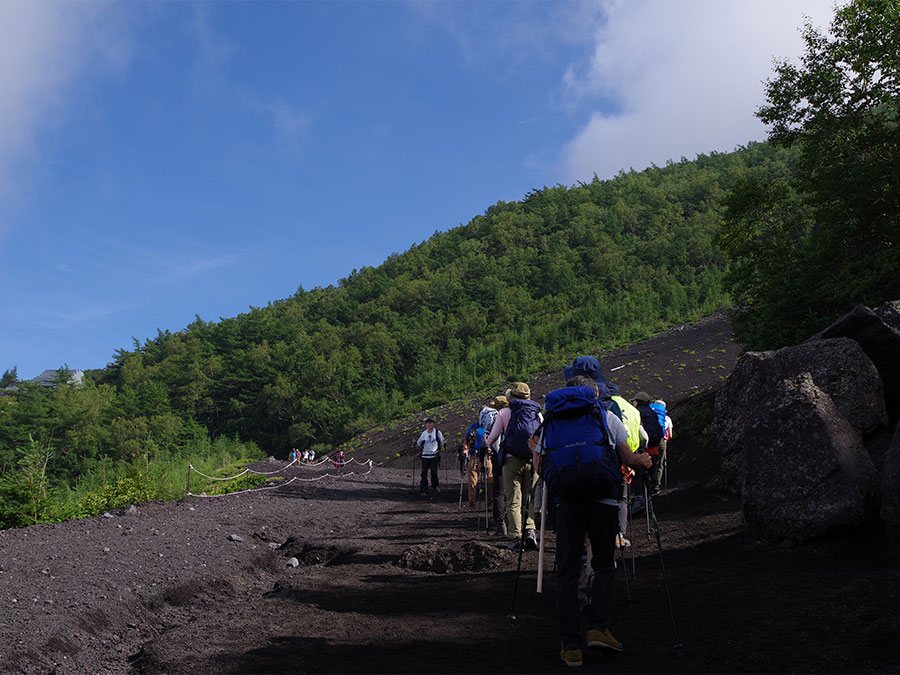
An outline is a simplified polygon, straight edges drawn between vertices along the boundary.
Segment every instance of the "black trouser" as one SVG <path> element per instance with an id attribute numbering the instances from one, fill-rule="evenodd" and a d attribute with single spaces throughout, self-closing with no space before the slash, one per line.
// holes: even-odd
<path id="1" fill-rule="evenodd" d="M 420 492 L 427 492 L 428 488 L 427 475 L 430 469 L 431 477 L 431 485 L 434 489 L 439 487 L 438 471 L 439 465 L 439 458 L 437 456 L 429 458 L 421 457 L 421 469 Z"/>
<path id="2" fill-rule="evenodd" d="M 615 536 L 617 529 L 617 507 L 597 502 L 575 503 L 560 501 L 557 505 L 557 530 L 556 535 L 558 576 L 556 606 L 562 643 L 566 648 L 580 646 L 580 606 L 578 598 L 578 585 L 581 572 L 585 534 L 589 537 L 592 549 L 593 582 L 591 586 L 591 602 L 588 619 L 588 629 L 607 629 L 612 598 L 614 575 Z"/>
<path id="3" fill-rule="evenodd" d="M 490 456 L 493 468 L 493 480 L 492 478 L 494 500 L 493 507 L 493 517 L 496 524 L 506 523 L 506 502 L 503 482 L 502 471 L 498 459 L 498 455 L 496 451 L 491 449 Z"/>

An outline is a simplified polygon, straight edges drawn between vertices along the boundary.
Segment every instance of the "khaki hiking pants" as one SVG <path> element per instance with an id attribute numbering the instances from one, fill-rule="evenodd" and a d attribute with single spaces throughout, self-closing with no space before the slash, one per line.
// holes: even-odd
<path id="1" fill-rule="evenodd" d="M 502 472 L 506 497 L 508 533 L 512 538 L 519 538 L 522 534 L 522 512 L 523 500 L 526 494 L 534 489 L 538 479 L 537 475 L 533 470 L 531 458 L 523 458 L 505 454 L 503 461 Z M 526 515 L 525 530 L 534 529 L 533 509 L 529 508 Z"/>
<path id="2" fill-rule="evenodd" d="M 473 454 L 468 463 L 467 470 L 468 494 L 468 502 L 472 505 L 476 505 L 477 486 L 481 478 L 482 469 L 486 470 L 487 498 L 490 502 L 493 500 L 493 472 L 492 463 L 489 456 L 485 456 L 484 460 L 478 458 L 477 454 Z"/>

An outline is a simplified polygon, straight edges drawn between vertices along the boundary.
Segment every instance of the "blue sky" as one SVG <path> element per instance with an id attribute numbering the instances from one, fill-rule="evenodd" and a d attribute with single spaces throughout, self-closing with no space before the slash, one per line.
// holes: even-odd
<path id="1" fill-rule="evenodd" d="M 499 200 L 515 201 L 534 188 L 613 176 L 620 169 L 637 169 L 765 138 L 765 129 L 753 116 L 774 57 L 795 58 L 802 50 L 798 29 L 805 13 L 820 27 L 831 21 L 830 2 L 722 2 L 718 0 L 562 2 L 211 2 L 203 3 L 35 2 L 7 0 L 0 7 L 0 371 L 17 366 L 21 379 L 64 364 L 82 369 L 103 367 L 119 349 L 164 330 L 178 331 L 194 319 L 215 320 L 292 295 L 298 288 L 331 285 L 355 268 L 376 264 L 439 231 L 464 223 Z"/>

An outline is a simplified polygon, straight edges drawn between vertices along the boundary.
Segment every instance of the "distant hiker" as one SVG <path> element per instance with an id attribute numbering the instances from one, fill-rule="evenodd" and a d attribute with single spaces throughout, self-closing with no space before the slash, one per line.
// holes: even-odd
<path id="1" fill-rule="evenodd" d="M 519 550 L 523 528 L 523 506 L 536 485 L 537 477 L 533 470 L 532 457 L 528 441 L 535 432 L 543 419 L 539 404 L 529 399 L 531 395 L 529 386 L 523 382 L 515 382 L 509 391 L 511 398 L 508 407 L 499 411 L 487 440 L 488 445 L 492 445 L 503 435 L 499 453 L 499 464 L 502 468 L 503 483 L 506 497 L 508 534 L 513 538 L 509 545 L 510 550 Z M 525 547 L 534 551 L 538 546 L 533 516 L 529 508 L 525 517 Z"/>
<path id="2" fill-rule="evenodd" d="M 465 442 L 457 445 L 456 450 L 460 476 L 465 475 L 468 458 L 468 451 Z"/>
<path id="3" fill-rule="evenodd" d="M 491 500 L 493 496 L 493 473 L 490 455 L 484 442 L 485 430 L 480 424 L 480 420 L 471 424 L 466 433 L 466 444 L 468 455 L 467 473 L 468 493 L 468 502 L 471 510 L 475 510 L 476 504 L 477 488 L 480 476 L 485 475 L 483 488 L 486 494 L 486 499 Z"/>
<path id="4" fill-rule="evenodd" d="M 489 453 L 493 471 L 492 487 L 494 496 L 493 507 L 493 513 L 494 521 L 497 525 L 496 536 L 508 537 L 506 499 L 502 472 L 500 467 L 499 454 L 503 436 L 502 432 L 492 443 L 488 443 L 488 437 L 498 416 L 494 413 L 491 424 L 487 427 L 485 443 L 489 449 Z M 506 395 L 498 395 L 490 401 L 486 409 L 500 411 L 508 407 L 509 403 Z M 480 419 L 485 415 L 485 409 L 481 410 Z"/>
<path id="5" fill-rule="evenodd" d="M 665 422 L 666 412 L 664 402 L 658 401 L 654 402 L 646 392 L 640 391 L 634 395 L 632 402 L 639 412 L 641 417 L 641 423 L 647 433 L 648 439 L 647 453 L 653 458 L 653 466 L 648 475 L 650 490 L 654 493 L 659 493 L 667 444 L 665 436 Z"/>
<path id="6" fill-rule="evenodd" d="M 431 487 L 436 493 L 439 489 L 438 468 L 439 468 L 440 454 L 444 447 L 444 438 L 441 432 L 435 429 L 434 420 L 431 416 L 425 419 L 426 428 L 419 437 L 416 443 L 418 448 L 421 452 L 421 474 L 419 490 L 422 495 L 428 496 L 428 483 L 427 479 L 429 471 L 431 475 Z"/>
<path id="7" fill-rule="evenodd" d="M 315 459 L 315 455 L 316 457 L 315 451 L 311 448 L 308 452 L 308 461 L 312 463 Z"/>
<path id="8" fill-rule="evenodd" d="M 600 387 L 593 377 L 579 375 L 567 381 L 566 388 L 552 392 L 546 396 L 547 420 L 533 446 L 533 462 L 547 481 L 557 502 L 556 559 L 558 574 L 556 608 L 560 626 L 561 658 L 568 666 L 582 666 L 582 646 L 578 589 L 585 535 L 591 542 L 593 578 L 586 639 L 587 647 L 623 651 L 623 645 L 610 633 L 609 626 L 615 568 L 615 543 L 619 489 L 619 463 L 632 468 L 649 468 L 652 462 L 647 454 L 633 454 L 628 444 L 628 432 L 617 416 L 608 414 L 598 402 Z"/>
<path id="9" fill-rule="evenodd" d="M 339 450 L 335 456 L 333 464 L 335 468 L 342 467 L 345 463 L 344 454 L 344 450 Z"/>
<path id="10" fill-rule="evenodd" d="M 297 462 L 298 460 L 298 452 L 296 448 L 292 448 L 291 452 L 289 456 L 289 461 L 292 462 Z"/>

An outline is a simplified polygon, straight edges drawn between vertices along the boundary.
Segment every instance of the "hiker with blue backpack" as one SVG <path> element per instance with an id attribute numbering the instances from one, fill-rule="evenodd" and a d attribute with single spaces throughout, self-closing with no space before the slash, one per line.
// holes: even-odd
<path id="1" fill-rule="evenodd" d="M 602 374 L 590 364 L 593 375 L 582 374 L 574 367 L 566 367 L 567 387 L 546 394 L 545 403 L 546 418 L 532 442 L 534 465 L 549 488 L 557 504 L 556 535 L 556 560 L 558 573 L 556 607 L 560 627 L 561 659 L 569 666 L 582 666 L 582 645 L 619 652 L 625 648 L 609 631 L 615 565 L 614 561 L 618 503 L 621 479 L 620 464 L 635 469 L 647 469 L 652 465 L 649 455 L 632 452 L 628 444 L 628 432 L 616 415 L 609 415 L 599 401 L 600 387 L 595 377 Z M 585 536 L 589 538 L 593 551 L 592 559 L 593 579 L 590 591 L 591 601 L 587 624 L 586 642 L 581 638 L 578 590 Z"/>
<path id="2" fill-rule="evenodd" d="M 471 424 L 467 430 L 464 441 L 468 458 L 467 468 L 468 500 L 470 510 L 474 511 L 476 507 L 477 490 L 480 476 L 483 480 L 483 488 L 486 493 L 486 499 L 490 499 L 492 495 L 492 488 L 488 481 L 493 479 L 492 467 L 489 455 L 485 456 L 486 443 L 484 443 L 485 429 L 480 424 L 480 420 Z"/>
<path id="3" fill-rule="evenodd" d="M 652 494 L 659 494 L 665 460 L 667 446 L 666 433 L 666 410 L 664 401 L 653 401 L 645 391 L 639 391 L 633 397 L 632 403 L 637 409 L 641 417 L 641 424 L 644 428 L 648 437 L 647 453 L 653 458 L 653 466 L 648 476 L 649 488 Z"/>
<path id="4" fill-rule="evenodd" d="M 537 550 L 538 544 L 534 519 L 528 504 L 537 481 L 533 466 L 529 440 L 536 431 L 542 420 L 540 405 L 531 400 L 530 386 L 523 382 L 515 382 L 509 390 L 509 405 L 498 412 L 486 443 L 490 446 L 502 438 L 498 455 L 498 463 L 501 468 L 506 501 L 507 531 L 512 540 L 507 547 L 517 552 L 523 544 L 526 550 Z"/>

